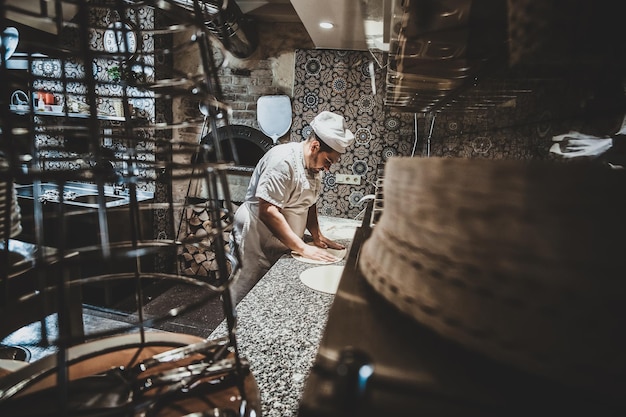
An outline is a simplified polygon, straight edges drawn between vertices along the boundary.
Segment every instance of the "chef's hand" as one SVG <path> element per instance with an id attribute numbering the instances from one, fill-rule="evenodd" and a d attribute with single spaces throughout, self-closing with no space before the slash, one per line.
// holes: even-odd
<path id="1" fill-rule="evenodd" d="M 313 237 L 313 241 L 316 246 L 322 248 L 339 249 L 337 250 L 346 249 L 344 248 L 346 247 L 339 243 L 333 241 L 329 239 L 322 235 L 318 235 L 317 237 Z"/>
<path id="2" fill-rule="evenodd" d="M 302 257 L 314 260 L 321 261 L 330 262 L 334 262 L 338 261 L 338 258 L 334 256 L 330 253 L 324 249 L 316 246 L 310 245 L 304 245 L 305 246 L 301 251 L 297 251 Z"/>

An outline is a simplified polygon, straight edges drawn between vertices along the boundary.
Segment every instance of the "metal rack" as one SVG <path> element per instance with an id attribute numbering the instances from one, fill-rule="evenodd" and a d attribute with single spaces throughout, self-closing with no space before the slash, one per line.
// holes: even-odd
<path id="1" fill-rule="evenodd" d="M 0 277 L 2 296 L 0 309 L 17 319 L 13 327 L 19 326 L 20 308 L 36 306 L 40 320 L 55 310 L 58 315 L 59 335 L 54 341 L 42 330 L 40 343 L 56 345 L 58 354 L 29 365 L 0 380 L 0 414 L 16 412 L 26 402 L 37 405 L 22 415 L 41 415 L 54 410 L 62 415 L 109 413 L 157 413 L 180 402 L 186 413 L 207 411 L 249 416 L 258 406 L 258 391 L 246 362 L 237 352 L 235 309 L 228 288 L 240 265 L 237 248 L 226 244 L 223 232 L 233 218 L 225 171 L 237 163 L 237 155 L 226 161 L 221 146 L 233 141 L 217 140 L 210 144 L 189 143 L 179 139 L 181 131 L 209 126 L 210 130 L 227 134 L 229 107 L 222 95 L 211 51 L 217 30 L 229 30 L 228 25 L 206 23 L 223 21 L 224 6 L 209 10 L 198 1 L 66 0 L 36 3 L 3 1 L 2 28 L 15 24 L 38 28 L 45 35 L 21 40 L 17 58 L 0 59 L 0 120 L 2 131 L 0 150 L 7 162 L 1 173 L 6 183 L 14 185 L 21 203 L 33 206 L 21 211 L 23 223 L 29 222 L 34 252 L 27 258 L 11 251 L 11 236 L 4 236 Z M 76 320 L 69 307 L 84 285 L 128 280 L 135 286 L 136 321 L 126 328 L 83 334 L 72 326 Z M 214 341 L 150 332 L 150 326 L 188 311 L 218 297 L 222 301 L 229 331 L 225 340 Z M 144 287 L 155 280 L 195 287 L 199 296 L 159 317 L 144 316 Z M 184 246 L 205 245 L 210 238 L 217 266 L 211 281 L 180 275 L 180 260 Z M 211 225 L 206 236 L 175 236 L 177 222 L 187 210 L 199 209 L 208 213 Z M 123 393 L 112 401 L 84 407 L 102 388 L 96 381 L 103 374 L 112 398 L 122 380 Z M 206 198 L 191 201 L 177 197 L 176 190 L 193 180 L 201 184 Z M 194 101 L 202 111 L 196 116 L 174 117 L 173 107 Z M 198 68 L 177 68 L 176 55 L 198 56 Z M 189 405 L 186 401 L 227 392 L 237 401 L 201 401 Z M 14 282 L 26 271 L 29 285 L 17 292 Z M 12 102 L 16 91 L 25 92 L 19 103 Z M 80 230 L 85 218 L 94 229 Z M 52 387 L 46 386 L 46 378 L 57 378 Z M 70 400 L 77 395 L 84 401 L 80 405 Z M 92 362 L 107 368 L 93 371 Z M 83 231 L 84 239 L 72 239 Z"/>
<path id="2" fill-rule="evenodd" d="M 477 2 L 462 0 L 447 2 L 398 1 L 391 2 L 390 48 L 388 58 L 387 83 L 384 100 L 386 105 L 399 111 L 418 113 L 438 113 L 444 111 L 465 111 L 482 110 L 501 105 L 520 93 L 508 88 L 497 94 L 482 84 L 506 69 L 507 40 L 505 35 L 506 1 Z"/>

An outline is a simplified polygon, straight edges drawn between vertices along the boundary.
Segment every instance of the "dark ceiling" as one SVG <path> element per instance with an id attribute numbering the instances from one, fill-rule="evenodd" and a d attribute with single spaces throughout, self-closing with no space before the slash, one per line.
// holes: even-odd
<path id="1" fill-rule="evenodd" d="M 605 82 L 609 80 L 623 85 L 626 65 L 626 44 L 621 22 L 623 14 L 618 12 L 616 4 L 608 0 L 518 0 L 360 0 L 363 10 L 373 6 L 387 8 L 385 26 L 388 49 L 385 104 L 398 110 L 423 113 L 458 107 L 467 110 L 467 96 L 473 94 L 471 105 L 479 107 L 502 104 L 526 91 L 499 89 L 493 85 L 503 85 L 503 80 L 546 79 L 569 79 L 573 82 Z M 304 20 L 296 12 L 303 0 L 272 0 L 264 2 L 237 1 L 248 16 L 260 22 L 303 22 L 314 43 L 319 37 L 312 23 L 327 16 L 326 7 L 318 2 L 315 8 L 308 9 Z M 342 4 L 356 2 L 345 0 L 332 0 L 341 8 Z M 341 37 L 337 37 L 337 49 L 354 49 L 341 47 Z"/>

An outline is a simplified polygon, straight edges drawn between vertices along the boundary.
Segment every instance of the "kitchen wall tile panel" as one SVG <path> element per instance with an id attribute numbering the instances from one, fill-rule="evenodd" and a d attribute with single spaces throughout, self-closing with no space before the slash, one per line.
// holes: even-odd
<path id="1" fill-rule="evenodd" d="M 53 93 L 57 100 L 57 104 L 66 106 L 70 112 L 74 102 L 80 113 L 87 111 L 87 88 L 84 83 L 85 75 L 85 65 L 77 58 L 62 59 L 42 58 L 35 58 L 31 65 L 31 71 L 35 79 L 33 83 L 33 92 L 43 91 Z M 107 70 L 118 63 L 113 60 L 95 59 L 92 66 L 93 74 L 96 81 L 96 91 L 99 97 L 98 110 L 100 115 L 116 116 L 114 101 L 120 101 L 125 91 L 137 117 L 155 121 L 155 100 L 146 98 L 144 93 L 132 87 L 125 87 L 121 84 L 112 84 Z M 46 162 L 46 157 L 63 155 L 64 138 L 60 136 L 37 135 L 35 143 L 41 149 L 40 154 L 43 158 L 44 168 L 52 170 L 85 168 L 78 159 L 72 159 L 69 154 L 66 162 Z M 90 16 L 90 32 L 89 45 L 94 50 L 103 50 L 103 30 L 115 19 L 108 8 L 94 8 Z M 154 9 L 149 7 L 137 9 L 128 9 L 129 18 L 140 29 L 151 29 L 154 25 Z M 154 67 L 154 57 L 149 54 L 154 48 L 154 37 L 145 31 L 141 40 L 143 64 L 148 68 Z M 139 133 L 139 142 L 137 149 L 144 152 L 139 157 L 153 159 L 154 150 L 153 141 L 141 141 L 141 136 L 152 134 L 145 130 Z M 78 36 L 76 28 L 68 27 L 60 35 L 60 43 L 69 47 L 76 47 Z M 114 140 L 111 146 L 118 157 L 122 158 L 127 152 L 126 146 L 121 142 Z M 153 184 L 142 183 L 140 187 L 145 191 L 154 191 Z M 119 126 L 119 122 L 109 121 L 109 127 Z M 61 81 L 64 76 L 68 82 Z M 148 75 L 149 80 L 153 75 Z"/>
<path id="2" fill-rule="evenodd" d="M 414 139 L 414 114 L 387 113 L 382 106 L 382 95 L 373 93 L 371 84 L 370 63 L 374 63 L 374 77 L 377 91 L 383 89 L 385 71 L 376 62 L 382 62 L 381 54 L 359 51 L 315 50 L 296 50 L 294 92 L 292 101 L 293 119 L 290 141 L 302 141 L 309 137 L 311 130 L 309 123 L 320 111 L 328 110 L 343 114 L 349 127 L 356 136 L 355 144 L 342 156 L 340 161 L 324 176 L 324 192 L 318 204 L 320 215 L 350 218 L 355 218 L 366 206 L 356 204 L 365 194 L 374 194 L 377 166 L 393 155 L 410 155 Z M 336 184 L 336 173 L 356 174 L 362 176 L 361 185 Z"/>

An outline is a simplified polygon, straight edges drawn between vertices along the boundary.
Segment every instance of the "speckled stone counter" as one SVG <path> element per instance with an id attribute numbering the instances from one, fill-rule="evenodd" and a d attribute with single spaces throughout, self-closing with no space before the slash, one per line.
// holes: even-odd
<path id="1" fill-rule="evenodd" d="M 300 281 L 299 276 L 304 270 L 320 266 L 299 261 L 285 254 L 242 300 L 237 307 L 238 323 L 238 341 L 242 355 L 248 359 L 260 390 L 262 403 L 263 417 L 296 416 L 305 381 L 313 362 L 325 327 L 328 314 L 334 295 L 315 291 L 306 286 Z M 354 233 L 360 222 L 356 220 L 320 217 L 320 226 L 325 236 L 342 243 L 349 249 Z M 225 334 L 226 328 L 224 322 L 212 333 L 211 338 Z M 344 265 L 343 261 L 334 265 Z"/>

